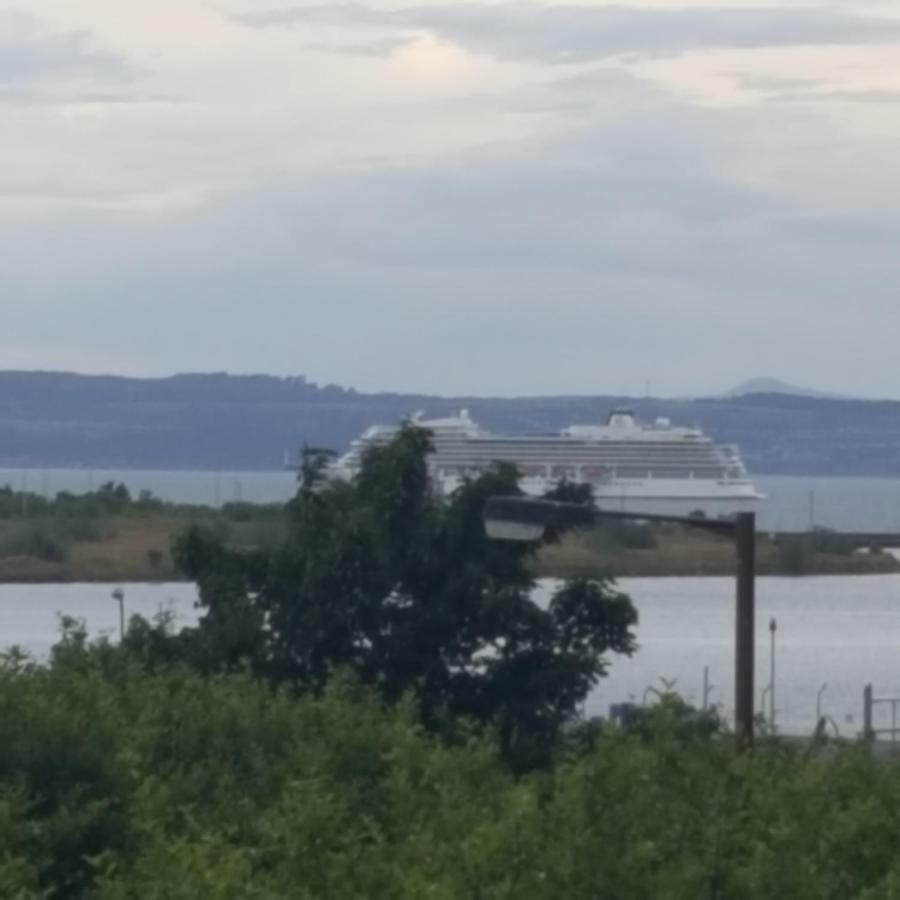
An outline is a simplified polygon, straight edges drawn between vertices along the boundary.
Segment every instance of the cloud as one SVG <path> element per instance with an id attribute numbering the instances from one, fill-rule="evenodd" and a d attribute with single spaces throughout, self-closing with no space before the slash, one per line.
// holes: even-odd
<path id="1" fill-rule="evenodd" d="M 80 82 L 121 84 L 131 81 L 135 74 L 132 68 L 124 58 L 96 47 L 89 33 L 81 31 L 54 33 L 41 30 L 37 20 L 29 16 L 16 13 L 0 14 L 0 88 L 29 86 L 75 80 Z"/>
<path id="2" fill-rule="evenodd" d="M 320 52 L 385 59 L 390 57 L 396 52 L 415 43 L 417 38 L 410 36 L 394 36 L 371 41 L 325 43 L 327 42 L 311 43 L 306 45 L 307 49 Z"/>
<path id="3" fill-rule="evenodd" d="M 853 358 L 854 390 L 887 389 L 900 321 L 897 195 L 900 191 L 897 125 L 883 108 L 897 84 L 893 48 L 869 43 L 896 40 L 899 25 L 851 14 L 857 7 L 746 9 L 637 9 L 527 4 L 410 6 L 392 11 L 358 4 L 295 8 L 245 15 L 239 27 L 197 0 L 162 0 L 152 28 L 109 0 L 29 0 L 29 9 L 60 10 L 49 27 L 2 18 L 0 43 L 18 46 L 18 61 L 0 81 L 0 204 L 5 340 L 49 366 L 90 358 L 145 371 L 199 368 L 265 369 L 372 387 L 536 393 L 622 389 L 648 378 L 672 391 L 688 393 L 756 374 L 759 358 L 797 361 L 781 367 L 797 381 L 826 381 L 837 359 Z M 692 48 L 774 46 L 773 51 L 684 53 Z M 589 64 L 623 54 L 642 57 L 638 63 Z M 253 0 L 222 0 L 217 6 L 253 8 Z M 571 60 L 589 63 L 565 68 L 545 64 Z"/>
<path id="4" fill-rule="evenodd" d="M 303 24 L 316 25 L 362 25 L 379 26 L 395 24 L 397 14 L 366 6 L 362 4 L 335 3 L 327 5 L 314 5 L 265 10 L 234 15 L 234 20 L 251 27 L 262 28 Z"/>
<path id="5" fill-rule="evenodd" d="M 109 110 L 148 109 L 166 110 L 183 106 L 184 100 L 172 96 L 136 93 L 124 88 L 118 92 L 74 88 L 61 85 L 46 87 L 32 85 L 0 86 L 0 105 L 21 107 L 28 109 L 58 109 L 69 115 L 75 115 L 81 112 L 99 114 Z"/>
<path id="6" fill-rule="evenodd" d="M 78 187 L 64 182 L 48 181 L 35 181 L 29 182 L 15 181 L 7 183 L 0 181 L 0 214 L 11 211 L 104 211 L 143 215 L 163 215 L 197 209 L 206 201 L 208 190 L 205 186 L 197 184 L 184 184 L 136 193 Z"/>
<path id="7" fill-rule="evenodd" d="M 834 6 L 810 7 L 733 8 L 695 7 L 664 9 L 627 6 L 547 6 L 530 3 L 511 2 L 495 4 L 469 3 L 412 7 L 396 10 L 382 10 L 361 4 L 337 4 L 281 8 L 237 16 L 243 24 L 258 28 L 297 26 L 369 27 L 425 30 L 479 52 L 506 59 L 538 61 L 545 63 L 577 63 L 625 55 L 668 56 L 699 49 L 720 48 L 750 49 L 772 47 L 886 43 L 900 40 L 900 19 L 852 14 Z"/>

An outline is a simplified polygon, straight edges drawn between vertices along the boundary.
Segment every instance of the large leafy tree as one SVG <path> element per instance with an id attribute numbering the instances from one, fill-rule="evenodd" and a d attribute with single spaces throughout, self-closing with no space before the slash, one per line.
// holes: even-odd
<path id="1" fill-rule="evenodd" d="M 288 508 L 288 536 L 281 545 L 264 553 L 238 555 L 196 531 L 182 540 L 177 553 L 186 571 L 198 581 L 207 613 L 191 642 L 208 665 L 248 664 L 275 681 L 320 687 L 338 670 L 350 670 L 392 702 L 412 692 L 429 727 L 444 728 L 461 716 L 495 724 L 507 755 L 526 766 L 539 760 L 607 667 L 607 652 L 632 653 L 636 615 L 629 599 L 603 580 L 565 583 L 544 606 L 534 600 L 533 545 L 489 540 L 481 517 L 487 497 L 519 492 L 516 468 L 499 463 L 443 500 L 431 491 L 427 461 L 432 439 L 426 430 L 406 426 L 391 444 L 371 449 L 352 483 L 326 482 L 315 460 L 307 459 L 300 489 Z"/>

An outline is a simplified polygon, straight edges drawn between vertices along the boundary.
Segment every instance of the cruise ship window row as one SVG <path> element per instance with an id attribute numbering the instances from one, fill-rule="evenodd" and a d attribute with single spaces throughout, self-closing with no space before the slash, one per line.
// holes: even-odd
<path id="1" fill-rule="evenodd" d="M 518 465 L 560 465 L 572 467 L 581 467 L 588 466 L 608 468 L 637 467 L 654 469 L 659 468 L 688 469 L 692 468 L 719 467 L 723 468 L 738 465 L 737 461 L 710 458 L 690 460 L 647 460 L 636 458 L 624 458 L 613 460 L 557 458 L 553 459 L 520 458 L 507 460 Z M 444 456 L 438 461 L 438 465 L 478 466 L 482 467 L 490 465 L 499 460 L 495 458 L 474 459 L 470 457 L 458 457 Z"/>
<path id="2" fill-rule="evenodd" d="M 691 470 L 664 468 L 649 470 L 647 468 L 630 466 L 602 472 L 589 472 L 590 467 L 579 468 L 556 466 L 526 466 L 522 468 L 523 477 L 558 478 L 567 477 L 573 479 L 611 477 L 645 479 L 683 479 L 688 478 L 707 479 L 740 478 L 744 477 L 744 470 L 721 467 L 701 467 Z M 435 468 L 441 475 L 457 477 L 475 477 L 483 470 L 477 467 L 460 467 L 443 465 Z"/>

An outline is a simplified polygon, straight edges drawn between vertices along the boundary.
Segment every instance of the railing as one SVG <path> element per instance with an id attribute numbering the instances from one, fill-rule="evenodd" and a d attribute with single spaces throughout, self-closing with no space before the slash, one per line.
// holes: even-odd
<path id="1" fill-rule="evenodd" d="M 900 697 L 875 698 L 873 688 L 871 683 L 864 687 L 864 714 L 863 737 L 867 740 L 877 740 L 880 735 L 890 735 L 890 740 L 892 747 L 896 747 L 900 734 L 900 727 L 898 727 L 898 707 L 900 707 Z M 874 713 L 877 706 L 889 706 L 891 711 L 891 728 L 875 728 L 874 723 Z"/>

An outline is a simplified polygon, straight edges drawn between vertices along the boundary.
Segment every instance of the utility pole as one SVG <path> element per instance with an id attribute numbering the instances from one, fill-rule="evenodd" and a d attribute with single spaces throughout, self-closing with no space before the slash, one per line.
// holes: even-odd
<path id="1" fill-rule="evenodd" d="M 770 727 L 774 731 L 776 716 L 776 681 L 775 677 L 776 671 L 776 638 L 777 624 L 776 619 L 772 617 L 769 624 L 770 636 Z"/>
<path id="2" fill-rule="evenodd" d="M 709 698 L 713 688 L 709 681 L 709 666 L 705 666 L 703 674 L 703 691 L 702 710 L 705 714 L 709 708 Z"/>
<path id="3" fill-rule="evenodd" d="M 755 513 L 740 513 L 736 516 L 734 533 L 737 554 L 736 593 L 735 676 L 735 718 L 738 737 L 748 743 L 752 743 L 754 722 L 755 589 Z"/>
<path id="4" fill-rule="evenodd" d="M 816 709 L 816 719 L 817 725 L 821 722 L 822 716 L 821 707 L 822 709 L 822 697 L 828 686 L 827 683 L 823 683 L 817 692 Z"/>
<path id="5" fill-rule="evenodd" d="M 864 740 L 871 741 L 875 736 L 873 726 L 873 687 L 870 682 L 864 687 L 863 736 Z"/>
<path id="6" fill-rule="evenodd" d="M 118 602 L 119 606 L 120 630 L 120 641 L 124 641 L 125 626 L 124 599 L 125 595 L 122 588 L 116 588 L 112 594 L 112 598 Z"/>

